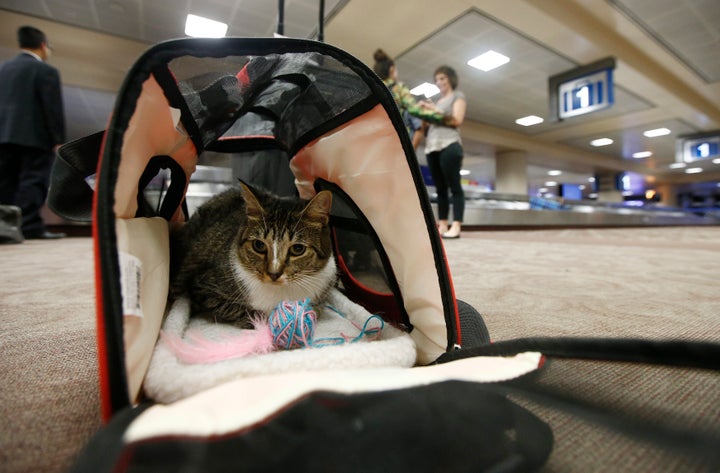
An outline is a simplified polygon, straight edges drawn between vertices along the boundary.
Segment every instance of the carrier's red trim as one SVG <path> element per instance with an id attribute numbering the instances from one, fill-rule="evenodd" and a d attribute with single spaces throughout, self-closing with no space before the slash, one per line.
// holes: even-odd
<path id="1" fill-rule="evenodd" d="M 243 87 L 247 87 L 250 83 L 250 79 L 248 73 L 248 63 L 237 73 L 235 77 L 236 77 L 238 81 L 242 86 Z"/>
<path id="2" fill-rule="evenodd" d="M 111 418 L 113 413 L 112 408 L 111 395 L 110 374 L 108 364 L 108 352 L 106 342 L 106 337 L 107 333 L 105 324 L 104 309 L 104 302 L 102 286 L 102 274 L 100 256 L 100 249 L 97 212 L 98 206 L 98 192 L 93 192 L 93 219 L 92 228 L 94 257 L 95 275 L 96 309 L 96 328 L 97 332 L 96 336 L 98 356 L 99 384 L 101 411 L 101 417 L 104 422 L 108 422 Z M 103 154 L 107 137 L 107 131 L 103 136 L 98 157 L 98 162 L 96 170 L 96 183 L 100 172 Z"/>
<path id="3" fill-rule="evenodd" d="M 444 263 L 444 269 L 446 274 L 449 287 L 452 298 L 455 322 L 455 331 L 456 339 L 455 343 L 459 346 L 462 346 L 462 335 L 459 311 L 457 303 L 457 299 L 455 293 L 454 286 L 451 274 L 449 264 L 444 245 L 440 245 L 442 252 L 442 256 Z"/>

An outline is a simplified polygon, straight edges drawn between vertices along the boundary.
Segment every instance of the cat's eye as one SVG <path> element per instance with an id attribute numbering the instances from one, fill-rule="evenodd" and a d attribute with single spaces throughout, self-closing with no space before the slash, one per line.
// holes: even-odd
<path id="1" fill-rule="evenodd" d="M 299 256 L 305 253 L 306 249 L 306 246 L 302 244 L 293 244 L 290 248 L 290 254 L 293 256 Z"/>
<path id="2" fill-rule="evenodd" d="M 256 240 L 252 240 L 252 247 L 255 252 L 263 254 L 267 252 L 267 247 L 265 243 L 261 240 L 255 239 Z"/>

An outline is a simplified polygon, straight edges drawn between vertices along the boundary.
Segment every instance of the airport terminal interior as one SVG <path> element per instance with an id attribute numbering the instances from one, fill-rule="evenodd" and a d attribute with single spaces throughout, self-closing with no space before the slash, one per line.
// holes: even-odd
<path id="1" fill-rule="evenodd" d="M 533 337 L 565 337 L 698 342 L 711 354 L 720 354 L 720 120 L 720 1 L 713 0 L 0 0 L 0 65 L 18 55 L 16 29 L 28 24 L 45 32 L 53 52 L 48 62 L 60 71 L 68 143 L 102 133 L 118 111 L 117 99 L 137 60 L 159 43 L 187 37 L 292 38 L 321 42 L 346 53 L 372 69 L 374 52 L 381 47 L 395 61 L 398 77 L 419 100 L 438 100 L 433 74 L 440 65 L 454 68 L 468 105 L 460 131 L 463 153 L 460 175 L 466 203 L 461 238 L 431 240 L 436 257 L 451 272 L 450 291 L 478 312 L 493 343 Z M 107 421 L 105 353 L 101 303 L 106 304 L 108 244 L 115 245 L 115 228 L 105 241 L 90 219 L 77 220 L 45 207 L 42 214 L 50 230 L 67 233 L 67 238 L 0 244 L 0 471 L 9 473 L 102 471 L 77 465 L 78 458 L 99 459 L 86 446 Z M 719 471 L 720 458 L 712 446 L 720 443 L 720 355 L 703 363 L 635 363 L 592 358 L 555 357 L 533 375 L 543 386 L 578 395 L 597 409 L 592 416 L 577 418 L 559 405 L 543 406 L 533 398 L 517 401 L 552 428 L 552 451 L 532 472 L 662 472 Z M 259 167 L 243 153 L 204 150 L 184 194 L 189 214 L 240 179 L 253 183 L 284 182 L 296 191 L 294 177 L 284 167 L 289 151 L 280 146 L 268 153 L 277 166 Z M 422 141 L 416 149 L 404 148 L 425 201 L 436 219 L 437 197 Z M 415 235 L 399 224 L 374 238 L 390 252 L 412 251 Z M 162 199 L 175 177 L 162 169 L 145 189 L 145 197 Z M 221 33 L 191 32 L 188 20 L 195 17 L 221 28 Z M 85 203 L 91 206 L 96 182 L 86 175 Z M 606 413 L 627 415 L 629 422 L 603 422 Z M 138 239 L 121 252 L 142 251 L 147 240 Z M 389 211 L 414 199 L 388 200 Z M 133 189 L 117 185 L 118 201 Z M 417 276 L 412 269 L 398 272 L 399 279 Z M 127 276 L 110 264 L 110 277 Z"/>
<path id="2" fill-rule="evenodd" d="M 411 88 L 433 83 L 433 71 L 443 63 L 457 70 L 460 90 L 467 96 L 467 116 L 461 129 L 464 151 L 462 183 L 467 197 L 466 226 L 607 225 L 657 223 L 717 224 L 720 193 L 720 67 L 717 58 L 720 8 L 712 1 L 580 0 L 553 2 L 539 0 L 487 1 L 445 1 L 441 7 L 430 1 L 393 2 L 332 0 L 323 2 L 322 41 L 347 51 L 372 68 L 374 51 L 380 47 L 396 60 L 399 79 Z M 7 60 L 17 53 L 14 32 L 19 24 L 35 23 L 53 39 L 53 63 L 61 73 L 70 141 L 103 129 L 112 111 L 116 94 L 129 67 L 150 45 L 184 35 L 186 16 L 192 14 L 227 23 L 227 36 L 270 37 L 278 31 L 278 3 L 265 0 L 187 1 L 178 9 L 174 2 L 144 1 L 2 0 L 0 60 Z M 283 34 L 290 37 L 318 39 L 319 1 L 295 0 L 284 6 Z M 237 175 L 228 159 L 206 156 L 200 163 L 209 167 L 196 175 L 190 194 L 205 195 L 209 184 L 230 184 Z M 470 66 L 468 62 L 490 51 L 507 61 L 487 71 Z M 415 151 L 420 165 L 426 169 L 423 145 Z M 428 179 L 428 193 L 433 199 L 433 183 Z"/>

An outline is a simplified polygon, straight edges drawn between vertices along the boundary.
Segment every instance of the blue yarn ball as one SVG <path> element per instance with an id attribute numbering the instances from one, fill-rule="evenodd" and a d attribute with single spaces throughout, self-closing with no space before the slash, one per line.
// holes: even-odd
<path id="1" fill-rule="evenodd" d="M 317 314 L 310 303 L 310 299 L 307 298 L 303 301 L 284 301 L 278 304 L 269 317 L 269 326 L 272 334 L 274 346 L 279 349 L 289 349 L 306 347 L 312 345 L 315 328 L 315 324 L 317 320 Z"/>

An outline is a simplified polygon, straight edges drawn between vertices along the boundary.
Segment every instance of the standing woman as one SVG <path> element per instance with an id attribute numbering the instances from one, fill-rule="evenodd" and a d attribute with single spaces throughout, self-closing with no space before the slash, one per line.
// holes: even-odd
<path id="1" fill-rule="evenodd" d="M 459 238 L 464 214 L 465 200 L 460 178 L 463 153 L 459 128 L 464 120 L 467 103 L 465 96 L 462 92 L 455 90 L 458 85 L 458 77 L 454 69 L 448 66 L 440 66 L 434 73 L 435 84 L 440 90 L 441 96 L 435 105 L 439 110 L 453 118 L 452 126 L 431 124 L 428 129 L 425 146 L 426 158 L 437 192 L 438 214 L 438 228 L 442 238 L 451 239 Z M 453 218 L 452 226 L 448 227 L 449 206 L 448 189 L 452 194 Z"/>
<path id="2" fill-rule="evenodd" d="M 381 49 L 377 49 L 373 55 L 375 62 L 373 68 L 374 72 L 382 79 L 385 85 L 389 88 L 394 99 L 403 116 L 406 126 L 411 136 L 414 148 L 417 148 L 423 137 L 422 122 L 452 126 L 452 115 L 443 113 L 427 102 L 421 102 L 416 99 L 405 84 L 398 80 L 397 68 L 394 60 Z"/>

